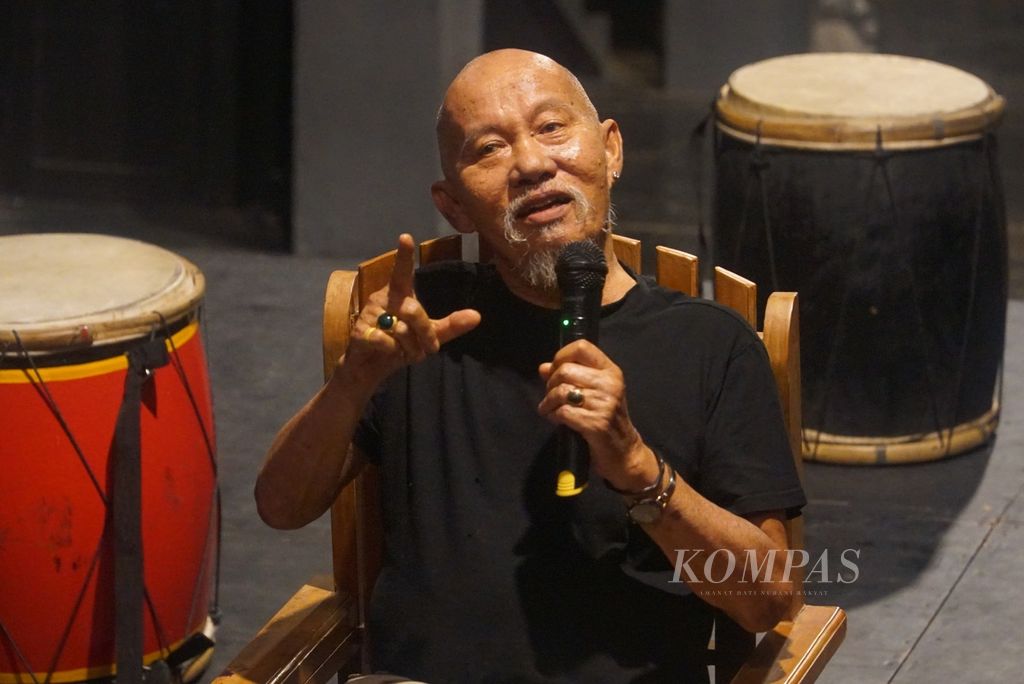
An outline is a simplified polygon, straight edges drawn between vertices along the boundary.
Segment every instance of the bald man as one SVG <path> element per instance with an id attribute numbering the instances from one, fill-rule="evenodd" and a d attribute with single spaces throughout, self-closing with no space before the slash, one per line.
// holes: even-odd
<path id="1" fill-rule="evenodd" d="M 435 204 L 456 231 L 478 234 L 495 255 L 491 264 L 446 263 L 414 271 L 412 237 L 399 237 L 397 262 L 388 286 L 372 296 L 355 321 L 349 346 L 329 382 L 281 429 L 259 473 L 255 492 L 261 517 L 275 528 L 296 528 L 318 518 L 367 460 L 381 465 L 385 529 L 385 562 L 373 594 L 369 623 L 374 668 L 428 681 L 707 681 L 705 658 L 714 605 L 752 632 L 770 628 L 785 614 L 793 588 L 776 557 L 788 547 L 783 522 L 806 502 L 793 466 L 766 354 L 754 331 L 727 309 L 662 289 L 618 264 L 611 247 L 611 189 L 623 169 L 623 143 L 617 122 L 601 119 L 576 77 L 546 56 L 502 49 L 470 61 L 450 85 L 438 116 L 437 133 L 443 178 L 430 188 Z M 609 270 L 602 293 L 601 348 L 582 340 L 558 348 L 559 295 L 554 266 L 566 243 L 589 240 L 605 252 Z M 577 497 L 556 498 L 556 428 L 562 424 L 583 435 L 590 452 L 594 482 Z M 731 567 L 729 557 L 770 569 L 754 578 Z"/>

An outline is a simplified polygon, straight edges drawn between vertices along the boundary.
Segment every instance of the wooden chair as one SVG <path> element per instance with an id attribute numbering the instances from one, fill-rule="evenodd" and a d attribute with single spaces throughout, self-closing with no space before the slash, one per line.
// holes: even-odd
<path id="1" fill-rule="evenodd" d="M 370 466 L 340 494 L 331 511 L 334 567 L 333 580 L 318 580 L 303 586 L 227 667 L 214 684 L 324 682 L 338 673 L 369 671 L 361 646 L 365 638 L 363 626 L 370 593 L 381 562 L 382 539 L 377 468 Z M 814 682 L 845 636 L 845 612 L 837 607 L 805 605 L 797 595 L 788 618 L 762 637 L 755 647 L 755 638 L 720 613 L 716 618 L 714 642 L 709 646 L 709 662 L 715 666 L 715 681 L 748 684 L 767 682 Z M 776 292 L 767 301 L 762 337 L 770 358 L 798 471 L 802 474 L 798 311 L 796 292 Z M 396 255 L 393 251 L 360 264 L 358 272 L 336 271 L 330 277 L 325 298 L 323 334 L 324 374 L 327 379 L 347 344 L 350 324 L 369 295 L 387 283 Z M 661 246 L 657 248 L 657 280 L 664 286 L 698 296 L 698 258 Z M 716 300 L 736 310 L 756 329 L 756 288 L 754 283 L 718 267 L 715 273 Z M 420 264 L 462 257 L 460 235 L 423 242 L 419 249 Z M 640 271 L 640 241 L 615 235 L 615 255 L 636 272 Z M 803 547 L 802 517 L 786 524 L 792 548 Z"/>

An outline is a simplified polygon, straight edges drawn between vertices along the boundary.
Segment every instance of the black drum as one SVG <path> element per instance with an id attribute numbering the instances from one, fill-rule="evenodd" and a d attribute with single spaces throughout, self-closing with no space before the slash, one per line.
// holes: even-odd
<path id="1" fill-rule="evenodd" d="M 800 293 L 804 458 L 847 463 L 907 462 L 934 459 L 965 451 L 989 440 L 997 425 L 1007 297 L 1006 228 L 993 131 L 1003 112 L 1004 100 L 979 78 L 952 67 L 920 59 L 876 54 L 808 54 L 775 58 L 747 66 L 734 72 L 716 100 L 715 262 L 756 280 L 762 302 L 773 290 L 796 290 Z"/>

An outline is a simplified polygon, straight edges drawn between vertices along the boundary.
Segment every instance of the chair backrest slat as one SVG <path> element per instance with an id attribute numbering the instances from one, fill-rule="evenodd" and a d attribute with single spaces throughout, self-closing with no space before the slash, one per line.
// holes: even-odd
<path id="1" fill-rule="evenodd" d="M 739 275 L 720 267 L 715 267 L 715 301 L 736 310 L 756 331 L 757 327 L 757 292 L 755 283 Z"/>
<path id="2" fill-rule="evenodd" d="M 394 268 L 397 250 L 392 250 L 373 258 L 362 262 L 358 266 L 357 286 L 358 290 L 358 304 L 360 308 L 365 304 L 371 294 L 386 285 Z"/>
<path id="3" fill-rule="evenodd" d="M 462 235 L 454 234 L 425 241 L 419 245 L 419 265 L 424 265 L 435 262 L 449 260 L 460 260 L 462 256 Z"/>
<path id="4" fill-rule="evenodd" d="M 657 245 L 656 250 L 656 275 L 658 283 L 664 287 L 678 291 L 693 297 L 699 296 L 699 262 L 696 256 L 679 250 Z"/>
<path id="5" fill-rule="evenodd" d="M 613 234 L 613 249 L 618 260 L 637 273 L 641 273 L 641 244 L 640 240 L 635 239 Z"/>

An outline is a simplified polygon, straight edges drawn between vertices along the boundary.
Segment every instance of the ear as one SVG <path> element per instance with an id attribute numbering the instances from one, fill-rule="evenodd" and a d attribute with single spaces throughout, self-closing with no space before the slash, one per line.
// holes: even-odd
<path id="1" fill-rule="evenodd" d="M 431 194 L 436 208 L 456 231 L 462 233 L 471 233 L 476 231 L 475 227 L 466 215 L 460 203 L 452 191 L 448 180 L 440 180 L 433 183 L 431 187 Z"/>
<path id="2" fill-rule="evenodd" d="M 614 176 L 620 175 L 623 167 L 623 144 L 622 137 L 617 122 L 612 119 L 606 119 L 601 124 L 604 135 L 607 181 L 609 188 L 613 185 L 615 180 Z"/>

